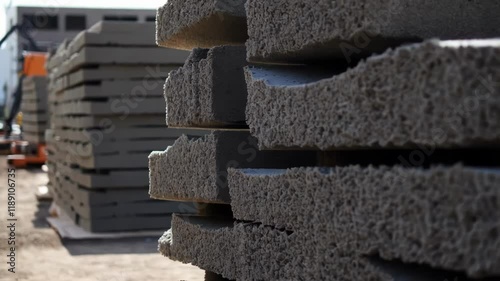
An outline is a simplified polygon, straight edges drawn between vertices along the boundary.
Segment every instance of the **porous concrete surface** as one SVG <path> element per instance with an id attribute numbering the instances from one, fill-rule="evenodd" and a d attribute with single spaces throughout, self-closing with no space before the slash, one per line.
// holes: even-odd
<path id="1" fill-rule="evenodd" d="M 500 39 L 486 40 L 456 41 L 432 41 L 401 47 L 369 58 L 355 67 L 333 77 L 303 84 L 292 84 L 289 73 L 282 77 L 270 72 L 262 76 L 260 67 L 246 68 L 248 90 L 247 119 L 251 132 L 259 141 L 259 149 L 269 149 L 287 147 L 320 149 L 366 147 L 399 147 L 417 145 L 427 145 L 441 147 L 454 147 L 500 141 Z M 293 76 L 310 76 L 299 68 Z"/>
<path id="2" fill-rule="evenodd" d="M 215 46 L 228 45 L 243 45 L 248 37 L 244 5 L 246 0 L 209 0 L 205 1 L 187 0 L 169 0 L 166 4 L 157 10 L 156 31 L 156 41 L 159 46 L 188 50 L 198 47 L 203 48 L 210 48 Z"/>
<path id="3" fill-rule="evenodd" d="M 247 65 L 245 48 L 241 46 L 223 46 L 210 49 L 194 49 L 182 68 L 171 72 L 165 83 L 165 98 L 167 106 L 167 126 L 172 127 L 208 127 L 245 126 L 245 112 L 247 92 L 243 67 Z"/>
<path id="4" fill-rule="evenodd" d="M 243 221 L 254 221 L 288 230 L 311 229 L 327 232 L 335 243 L 351 243 L 358 247 L 352 249 L 363 255 L 375 253 L 388 260 L 398 259 L 410 263 L 426 264 L 432 267 L 465 272 L 475 277 L 500 275 L 500 256 L 497 250 L 500 243 L 500 214 L 499 210 L 500 200 L 500 170 L 465 167 L 458 165 L 451 167 L 435 167 L 428 169 L 393 167 L 363 167 L 355 166 L 332 168 L 302 168 L 286 170 L 243 170 L 229 169 L 229 187 L 234 218 Z"/>
<path id="5" fill-rule="evenodd" d="M 303 60 L 348 59 L 354 55 L 364 55 L 384 50 L 389 47 L 402 42 L 434 38 L 447 39 L 473 39 L 498 37 L 500 33 L 500 3 L 495 0 L 478 1 L 460 0 L 447 0 L 443 1 L 423 0 L 410 1 L 400 0 L 370 1 L 366 0 L 350 2 L 323 0 L 318 1 L 298 0 L 267 1 L 263 0 L 248 0 L 246 5 L 249 39 L 247 43 L 248 57 L 250 61 L 268 61 L 273 60 L 284 61 Z"/>
<path id="6" fill-rule="evenodd" d="M 164 234 L 159 240 L 159 249 L 161 253 L 171 259 L 185 263 L 191 263 L 203 269 L 215 272 L 228 279 L 236 280 L 392 280 L 390 276 L 374 267 L 365 259 L 356 257 L 345 250 L 325 242 L 327 239 L 320 241 L 315 233 L 304 231 L 291 232 L 281 231 L 270 227 L 249 223 L 234 223 L 230 220 L 213 217 L 199 217 L 174 215 L 172 219 L 172 229 Z"/>
<path id="7" fill-rule="evenodd" d="M 251 137 L 247 131 L 213 131 L 201 138 L 195 139 L 182 136 L 170 147 L 164 152 L 152 152 L 149 157 L 150 179 L 150 194 L 152 198 L 171 200 L 216 203 L 229 203 L 229 193 L 227 185 L 227 167 L 256 168 L 263 168 L 280 167 L 285 168 L 312 165 L 316 164 L 316 152 L 258 151 L 255 138 Z"/>

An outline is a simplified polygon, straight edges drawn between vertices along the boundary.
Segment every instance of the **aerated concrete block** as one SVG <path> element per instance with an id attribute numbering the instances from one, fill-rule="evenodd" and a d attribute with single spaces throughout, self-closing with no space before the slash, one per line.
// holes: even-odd
<path id="1" fill-rule="evenodd" d="M 209 217 L 199 217 L 174 215 L 172 219 L 172 229 L 159 239 L 160 252 L 171 259 L 195 265 L 205 270 L 211 271 L 231 280 L 361 280 L 422 281 L 453 280 L 457 272 L 446 273 L 416 266 L 404 266 L 399 263 L 389 263 L 384 266 L 373 263 L 370 259 L 353 254 L 350 250 L 352 245 L 336 245 L 321 233 L 316 233 L 312 231 L 302 231 L 286 232 L 271 227 L 256 224 L 235 222 Z"/>
<path id="2" fill-rule="evenodd" d="M 206 127 L 245 126 L 245 111 L 247 92 L 243 67 L 247 64 L 244 47 L 223 46 L 210 49 L 194 49 L 183 67 L 170 73 L 165 85 L 165 96 L 167 107 L 167 124 L 171 127 Z"/>
<path id="3" fill-rule="evenodd" d="M 500 211 L 498 207 L 500 203 L 500 169 L 490 169 L 468 168 L 460 166 L 425 169 L 394 167 L 367 167 L 352 166 L 333 168 L 305 168 L 285 170 L 229 170 L 228 184 L 231 197 L 231 205 L 235 219 L 246 221 L 253 221 L 287 230 L 312 229 L 325 232 L 336 239 L 335 243 L 352 243 L 359 246 L 356 250 L 361 256 L 376 252 L 385 259 L 391 260 L 396 259 L 411 263 L 426 264 L 436 268 L 466 272 L 475 277 L 500 275 L 500 256 L 495 245 L 500 245 Z"/>
<path id="4" fill-rule="evenodd" d="M 252 135 L 259 140 L 259 149 L 270 149 L 288 147 L 321 149 L 367 147 L 400 147 L 416 145 L 426 145 L 441 147 L 452 147 L 474 145 L 486 143 L 498 143 L 500 135 L 500 39 L 472 41 L 432 41 L 398 48 L 370 58 L 345 72 L 326 79 L 314 81 L 309 80 L 310 74 L 299 68 L 286 67 L 284 75 L 279 71 L 256 68 L 247 68 L 248 102 L 246 113 Z"/>
<path id="5" fill-rule="evenodd" d="M 302 0 L 282 1 L 250 0 L 246 4 L 249 40 L 247 42 L 248 57 L 250 61 L 295 61 L 337 59 L 350 59 L 353 55 L 363 56 L 382 51 L 401 42 L 416 41 L 433 38 L 448 39 L 473 39 L 498 37 L 500 33 L 500 2 L 493 0 L 482 1 L 454 0 L 437 1 L 427 0 L 407 1 L 403 0 L 389 1 L 357 1 L 349 2 L 325 0 L 317 1 Z"/>
<path id="6" fill-rule="evenodd" d="M 190 50 L 197 47 L 204 48 L 209 48 L 222 45 L 243 45 L 247 38 L 247 30 L 244 4 L 245 0 L 211 0 L 207 1 L 185 0 L 169 0 L 165 5 L 159 8 L 157 12 L 156 31 L 156 43 L 161 46 L 178 49 Z"/>
<path id="7" fill-rule="evenodd" d="M 173 145 L 163 152 L 153 152 L 149 157 L 150 179 L 150 194 L 152 198 L 169 200 L 220 203 L 229 203 L 229 193 L 227 185 L 227 167 L 245 167 L 249 168 L 264 167 L 296 167 L 316 163 L 316 152 L 258 151 L 255 140 L 247 131 L 212 131 L 209 135 L 198 139 L 190 139 L 186 136 L 180 137 Z"/>

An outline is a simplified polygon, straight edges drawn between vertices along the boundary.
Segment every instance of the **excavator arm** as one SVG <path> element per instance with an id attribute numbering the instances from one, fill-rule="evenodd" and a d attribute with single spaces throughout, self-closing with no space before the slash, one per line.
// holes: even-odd
<path id="1" fill-rule="evenodd" d="M 36 51 L 38 52 L 42 50 L 39 47 L 33 39 L 29 34 L 29 25 L 24 23 L 12 26 L 0 41 L 0 48 L 6 40 L 15 32 L 17 31 L 19 35 L 28 41 L 30 50 L 26 50 L 29 51 Z"/>
<path id="2" fill-rule="evenodd" d="M 12 104 L 10 108 L 3 108 L 6 112 L 1 114 L 8 113 L 4 122 L 5 137 L 9 137 L 12 130 L 12 123 L 19 110 L 22 97 L 22 91 L 21 86 L 25 75 L 26 69 L 22 69 L 24 70 L 20 73 L 18 83 L 16 89 L 12 95 L 13 99 Z M 15 32 L 17 31 L 18 35 L 27 40 L 29 44 L 29 50 L 24 51 L 31 51 L 40 52 L 41 50 L 34 40 L 29 34 L 29 30 L 31 26 L 29 23 L 23 22 L 24 23 L 12 26 L 0 41 L 0 48 L 6 40 Z M 23 68 L 25 68 L 24 63 L 24 58 L 23 61 Z"/>

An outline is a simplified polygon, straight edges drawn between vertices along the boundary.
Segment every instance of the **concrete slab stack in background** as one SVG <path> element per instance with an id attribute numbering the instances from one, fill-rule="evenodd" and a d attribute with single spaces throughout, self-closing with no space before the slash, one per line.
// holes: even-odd
<path id="1" fill-rule="evenodd" d="M 171 73 L 166 83 L 167 122 L 183 127 L 190 126 L 217 129 L 202 139 L 181 138 L 165 152 L 155 152 L 150 157 L 150 193 L 155 198 L 171 199 L 231 205 L 231 214 L 212 209 L 204 216 L 174 215 L 171 229 L 159 241 L 160 252 L 169 258 L 192 264 L 230 280 L 467 280 L 473 278 L 496 280 L 500 275 L 500 200 L 500 40 L 499 3 L 495 1 L 390 1 L 345 3 L 341 1 L 278 1 L 250 0 L 245 3 L 249 39 L 246 43 L 249 66 L 245 67 L 246 89 L 238 101 L 216 106 L 231 98 L 235 99 L 242 91 L 218 91 L 214 85 L 226 84 L 218 89 L 240 89 L 237 70 L 218 76 L 215 61 L 227 66 L 230 48 L 219 46 L 206 51 L 195 49 L 183 68 Z M 169 1 L 157 14 L 157 40 L 160 45 L 185 49 L 200 46 L 206 46 L 210 40 L 198 34 L 211 34 L 218 39 L 210 43 L 234 42 L 222 32 L 223 19 L 232 18 L 243 7 L 232 1 Z M 197 16 L 173 22 L 187 11 Z M 247 126 L 251 134 L 227 129 Z M 259 160 L 249 165 L 246 156 Z M 213 25 L 200 25 L 216 20 Z"/>
<path id="2" fill-rule="evenodd" d="M 183 132 L 166 128 L 163 121 L 165 104 L 162 94 L 163 84 L 168 72 L 181 66 L 189 53 L 181 51 L 161 49 L 154 45 L 154 24 L 109 22 L 100 22 L 64 44 L 52 55 L 47 63 L 50 81 L 49 85 L 51 116 L 49 151 L 49 177 L 54 190 L 55 201 L 77 224 L 90 231 L 97 232 L 160 229 L 169 224 L 172 212 L 188 213 L 192 205 L 150 200 L 148 194 L 148 156 L 151 151 L 161 149 L 172 143 Z"/>
<path id="3" fill-rule="evenodd" d="M 21 111 L 23 114 L 23 139 L 34 144 L 45 144 L 45 131 L 48 125 L 48 115 L 47 78 L 45 77 L 30 76 L 25 78 L 24 78 L 22 86 L 23 98 L 22 96 Z"/>

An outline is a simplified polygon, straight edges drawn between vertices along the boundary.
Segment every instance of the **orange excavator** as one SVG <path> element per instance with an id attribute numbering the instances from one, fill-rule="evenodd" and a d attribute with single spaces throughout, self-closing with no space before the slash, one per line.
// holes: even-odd
<path id="1" fill-rule="evenodd" d="M 19 79 L 16 89 L 12 96 L 13 101 L 10 106 L 5 108 L 5 117 L 3 134 L 4 136 L 2 141 L 0 141 L 0 148 L 3 146 L 9 146 L 12 154 L 8 156 L 8 163 L 16 167 L 21 168 L 30 165 L 43 165 L 46 161 L 46 152 L 45 143 L 33 144 L 11 137 L 13 129 L 13 122 L 18 116 L 18 125 L 22 125 L 22 121 L 18 115 L 22 99 L 22 83 L 25 77 L 32 76 L 47 76 L 45 65 L 47 53 L 41 52 L 41 50 L 29 34 L 29 24 L 20 24 L 12 27 L 0 41 L 0 47 L 16 30 L 20 36 L 26 39 L 29 43 L 29 50 L 24 51 L 21 58 L 22 62 L 22 68 L 18 75 Z"/>

